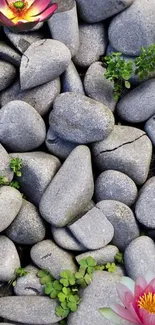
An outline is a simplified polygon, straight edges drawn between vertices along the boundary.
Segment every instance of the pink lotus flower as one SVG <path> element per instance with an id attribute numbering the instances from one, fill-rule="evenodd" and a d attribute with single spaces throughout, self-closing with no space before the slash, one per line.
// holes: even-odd
<path id="1" fill-rule="evenodd" d="M 58 7 L 57 3 L 51 4 L 51 0 L 24 0 L 20 1 L 6 0 L 0 0 L 0 24 L 1 24 L 8 27 L 16 27 L 14 26 L 21 28 L 22 30 L 24 25 L 26 27 L 24 28 L 29 28 L 27 24 L 30 24 L 31 28 L 35 26 L 38 22 L 41 22 L 46 20 L 51 17 L 54 12 Z"/>
<path id="2" fill-rule="evenodd" d="M 123 277 L 120 284 L 118 284 L 117 289 L 120 299 L 123 305 L 117 304 L 111 304 L 110 308 L 103 308 L 99 309 L 100 313 L 107 319 L 112 321 L 117 324 L 124 324 L 123 320 L 127 320 L 133 324 L 150 325 L 155 325 L 155 276 L 152 272 L 148 272 L 145 277 L 137 277 L 136 283 L 131 279 L 127 277 Z"/>

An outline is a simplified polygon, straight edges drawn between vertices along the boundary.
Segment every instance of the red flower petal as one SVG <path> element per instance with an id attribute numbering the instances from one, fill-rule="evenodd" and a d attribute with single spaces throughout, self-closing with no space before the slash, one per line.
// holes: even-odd
<path id="1" fill-rule="evenodd" d="M 118 315 L 124 319 L 134 324 L 139 325 L 139 324 L 141 325 L 141 323 L 138 322 L 137 319 L 135 319 L 129 311 L 122 306 L 116 303 L 117 304 L 113 304 L 110 306 L 113 311 Z"/>
<path id="2" fill-rule="evenodd" d="M 39 16 L 39 21 L 41 22 L 50 18 L 54 12 L 58 7 L 58 6 L 56 3 L 54 4 L 46 10 L 40 15 Z"/>
<path id="3" fill-rule="evenodd" d="M 50 3 L 51 5 L 51 0 L 35 0 L 31 6 L 30 5 L 28 14 L 31 16 L 35 16 L 41 14 L 49 5 Z"/>

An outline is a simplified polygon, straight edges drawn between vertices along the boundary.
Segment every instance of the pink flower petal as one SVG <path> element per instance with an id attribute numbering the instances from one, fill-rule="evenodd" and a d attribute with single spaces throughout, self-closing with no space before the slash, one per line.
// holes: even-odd
<path id="1" fill-rule="evenodd" d="M 142 324 L 147 325 L 155 325 L 155 314 L 152 314 L 141 308 L 139 308 L 139 314 L 142 320 Z"/>
<path id="2" fill-rule="evenodd" d="M 51 0 L 35 0 L 31 6 L 29 8 L 29 15 L 34 16 L 35 16 L 42 13 L 49 5 L 50 3 L 51 5 Z"/>
<path id="3" fill-rule="evenodd" d="M 1 10 L 2 9 L 3 9 L 8 6 L 7 2 L 5 0 L 1 0 L 0 3 L 0 12 Z"/>
<path id="4" fill-rule="evenodd" d="M 128 308 L 129 304 L 134 301 L 134 297 L 132 293 L 124 284 L 120 283 L 117 286 L 117 290 L 120 298 L 125 307 Z"/>
<path id="5" fill-rule="evenodd" d="M 1 23 L 6 26 L 8 27 L 12 26 L 16 26 L 15 25 L 12 21 L 13 20 L 8 19 L 1 11 L 0 13 L 0 23 Z"/>
<path id="6" fill-rule="evenodd" d="M 122 306 L 116 303 L 117 304 L 113 304 L 110 306 L 113 311 L 118 315 L 128 321 L 138 325 L 142 323 L 140 323 L 136 320 L 138 319 L 135 319 L 129 311 Z"/>
<path id="7" fill-rule="evenodd" d="M 131 303 L 129 307 L 128 308 L 128 309 L 132 315 L 137 321 L 139 324 L 143 324 L 137 312 L 137 308 L 135 308 L 134 304 Z"/>
<path id="8" fill-rule="evenodd" d="M 40 15 L 37 17 L 39 17 L 39 21 L 41 22 L 50 18 L 54 12 L 58 7 L 58 5 L 56 4 L 54 4 L 46 10 Z"/>

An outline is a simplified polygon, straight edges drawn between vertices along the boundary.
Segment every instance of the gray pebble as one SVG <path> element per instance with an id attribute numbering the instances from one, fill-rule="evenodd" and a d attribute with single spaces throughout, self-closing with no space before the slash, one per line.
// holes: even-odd
<path id="1" fill-rule="evenodd" d="M 73 260 L 73 256 L 59 247 L 51 240 L 45 240 L 41 242 L 34 245 L 31 249 L 30 255 L 32 260 L 39 268 L 44 269 L 45 269 L 57 279 L 58 279 L 61 271 L 68 269 L 72 272 L 76 272 L 76 266 Z"/>
<path id="2" fill-rule="evenodd" d="M 155 115 L 153 115 L 145 124 L 144 129 L 151 141 L 154 147 L 155 145 Z"/>
<path id="3" fill-rule="evenodd" d="M 108 136 L 112 131 L 114 127 L 114 118 L 112 112 L 105 106 L 101 103 L 80 94 L 71 92 L 67 92 L 69 93 L 64 93 L 58 96 L 54 102 L 53 109 L 50 114 L 49 118 L 49 122 L 53 129 L 62 139 L 81 144 L 89 143 L 102 140 L 108 137 Z"/>
<path id="4" fill-rule="evenodd" d="M 73 235 L 70 230 L 65 227 L 61 228 L 51 227 L 51 229 L 52 235 L 57 245 L 58 245 L 64 249 L 74 251 L 84 251 L 87 249 L 82 245 L 78 242 L 78 241 Z"/>
<path id="5" fill-rule="evenodd" d="M 7 282 L 13 278 L 16 270 L 17 269 L 20 267 L 20 261 L 16 248 L 14 244 L 10 239 L 5 236 L 0 236 L 0 262 L 1 260 L 0 267 L 0 281 L 5 282 Z M 2 317 L 1 313 L 0 312 L 0 317 Z M 1 300 L 3 298 L 0 298 L 0 302 Z"/>
<path id="6" fill-rule="evenodd" d="M 126 126 L 115 125 L 114 129 L 107 139 L 96 143 L 92 145 L 92 152 L 94 156 L 94 160 L 98 167 L 102 171 L 109 169 L 117 170 L 126 174 L 138 185 L 143 184 L 146 180 L 148 175 L 152 153 L 152 145 L 150 139 L 146 136 L 145 132 L 141 131 L 140 129 Z"/>
<path id="7" fill-rule="evenodd" d="M 22 204 L 22 197 L 20 192 L 16 189 L 10 186 L 4 186 L 0 187 L 0 232 L 1 232 L 7 228 L 13 221 L 21 208 Z"/>
<path id="8" fill-rule="evenodd" d="M 63 73 L 69 64 L 71 59 L 71 55 L 69 50 L 66 45 L 58 41 L 50 39 L 45 39 L 35 42 L 34 44 L 30 45 L 22 57 L 20 69 L 20 79 L 21 89 L 23 90 L 35 87 L 51 81 L 55 79 Z"/>
<path id="9" fill-rule="evenodd" d="M 14 291 L 15 295 L 22 296 L 30 296 L 43 295 L 44 291 L 44 289 L 40 282 L 40 280 L 37 274 L 39 270 L 35 266 L 29 265 L 30 266 L 26 266 L 24 269 L 27 273 L 27 274 L 23 276 L 18 278 L 16 281 L 16 286 L 15 284 Z"/>
<path id="10" fill-rule="evenodd" d="M 117 247 L 112 245 L 108 245 L 100 249 L 92 251 L 89 251 L 76 256 L 76 260 L 79 264 L 79 260 L 84 259 L 90 256 L 94 258 L 96 260 L 97 264 L 102 265 L 109 263 L 111 263 L 115 262 L 115 256 L 119 251 Z"/>
<path id="11" fill-rule="evenodd" d="M 10 167 L 10 159 L 9 155 L 3 146 L 0 143 L 0 176 L 5 177 L 11 182 L 13 178 L 13 172 Z"/>
<path id="12" fill-rule="evenodd" d="M 11 157 L 18 158 L 22 159 L 22 173 L 21 177 L 16 177 L 20 185 L 20 187 L 23 192 L 29 200 L 31 202 L 37 206 L 38 206 L 43 193 L 53 178 L 60 167 L 61 165 L 59 159 L 54 156 L 51 155 L 44 152 L 38 151 L 40 152 L 34 151 L 36 152 L 15 153 L 11 153 Z"/>
<path id="13" fill-rule="evenodd" d="M 11 63 L 3 61 L 4 60 L 0 60 L 0 91 L 4 90 L 6 88 L 11 85 L 11 84 L 14 80 L 16 76 L 16 70 L 15 68 Z"/>
<path id="14" fill-rule="evenodd" d="M 30 105 L 23 101 L 18 100 L 14 100 L 3 106 L 0 111 L 0 122 L 1 126 L 0 133 L 0 140 L 3 145 L 7 148 L 12 151 L 27 151 L 35 149 L 41 145 L 45 141 L 46 131 L 45 124 L 43 120 L 37 111 Z"/>
<path id="15" fill-rule="evenodd" d="M 73 150 L 57 173 L 56 175 L 45 191 L 41 199 L 40 204 L 40 212 L 43 218 L 54 226 L 61 227 L 65 226 L 84 210 L 90 201 L 93 195 L 94 189 L 94 185 L 92 171 L 90 151 L 87 146 L 79 146 Z"/>
<path id="16" fill-rule="evenodd" d="M 113 95 L 114 86 L 113 82 L 110 81 L 106 79 L 104 75 L 106 71 L 107 70 L 103 67 L 101 62 L 94 62 L 88 69 L 85 75 L 84 81 L 84 85 L 86 93 L 89 97 L 104 104 L 106 106 L 113 112 L 115 110 L 116 102 L 114 99 L 114 93 Z"/>
<path id="17" fill-rule="evenodd" d="M 105 25 L 101 22 L 102 23 L 92 24 L 86 24 L 82 23 L 79 25 L 80 35 L 80 44 L 78 52 L 76 54 L 73 59 L 74 63 L 79 66 L 84 67 L 82 68 L 88 67 L 94 62 L 99 60 L 101 55 L 103 55 L 105 52 L 107 44 L 107 35 Z"/>
<path id="18" fill-rule="evenodd" d="M 110 200 L 104 200 L 97 203 L 96 207 L 101 210 L 106 217 L 113 226 L 114 228 L 114 236 L 112 240 L 112 243 L 116 246 L 122 251 L 124 251 L 127 246 L 133 239 L 137 238 L 140 234 L 140 232 L 134 215 L 131 209 L 126 205 L 118 201 Z"/>
<path id="19" fill-rule="evenodd" d="M 62 75 L 62 92 L 75 92 L 80 93 L 84 95 L 85 94 L 83 85 L 79 75 L 77 71 L 75 66 L 72 61 L 71 61 L 69 65 L 65 71 Z"/>
<path id="20" fill-rule="evenodd" d="M 4 60 L 11 63 L 12 64 L 18 67 L 20 66 L 21 56 L 17 51 L 6 44 L 5 42 L 1 41 L 0 42 L 0 59 Z"/>
<path id="21" fill-rule="evenodd" d="M 126 249 L 124 254 L 124 258 L 125 266 L 128 276 L 132 278 L 134 281 L 139 276 L 145 276 L 146 272 L 149 270 L 153 272 L 154 272 L 155 266 L 155 245 L 154 241 L 150 238 L 146 236 L 140 236 L 131 242 Z"/>
<path id="22" fill-rule="evenodd" d="M 123 173 L 113 170 L 108 170 L 106 171 L 101 173 L 98 177 L 95 183 L 95 197 L 97 202 L 98 202 L 102 200 L 116 200 L 121 202 L 129 206 L 133 205 L 137 197 L 138 193 L 137 187 L 136 186 L 132 179 Z"/>

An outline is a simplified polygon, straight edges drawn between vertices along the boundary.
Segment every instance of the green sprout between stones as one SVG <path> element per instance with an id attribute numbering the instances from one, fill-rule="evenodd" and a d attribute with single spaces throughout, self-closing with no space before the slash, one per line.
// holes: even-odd
<path id="1" fill-rule="evenodd" d="M 115 261 L 119 263 L 120 264 L 124 264 L 123 252 L 122 254 L 122 252 L 118 252 L 115 256 Z"/>
<path id="2" fill-rule="evenodd" d="M 8 182 L 8 178 L 4 176 L 0 176 L 0 186 L 7 185 L 9 181 Z"/>
<path id="3" fill-rule="evenodd" d="M 16 285 L 18 277 L 19 278 L 24 276 L 28 274 L 30 272 L 25 271 L 25 269 L 21 267 L 17 268 L 19 269 L 16 269 L 14 277 L 10 280 L 9 281 L 8 283 L 12 285 L 14 288 Z"/>
<path id="4" fill-rule="evenodd" d="M 11 158 L 10 163 L 10 167 L 15 174 L 16 176 L 21 177 L 22 173 L 21 174 L 22 164 L 22 160 L 19 158 Z"/>

